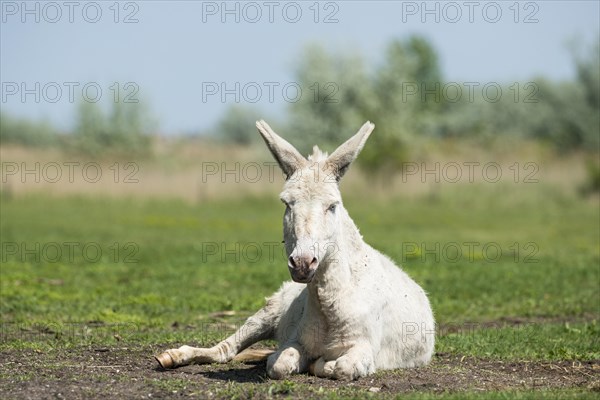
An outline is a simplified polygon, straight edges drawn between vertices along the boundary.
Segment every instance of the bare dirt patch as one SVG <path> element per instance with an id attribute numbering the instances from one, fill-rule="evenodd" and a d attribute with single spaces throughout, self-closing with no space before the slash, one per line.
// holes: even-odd
<path id="1" fill-rule="evenodd" d="M 82 348 L 71 350 L 59 349 L 47 352 L 9 350 L 1 352 L 2 362 L 0 366 L 0 397 L 8 399 L 32 398 L 36 399 L 57 398 L 79 399 L 100 398 L 162 398 L 167 397 L 229 398 L 233 395 L 240 397 L 266 398 L 282 396 L 297 398 L 314 397 L 329 391 L 341 390 L 347 394 L 359 395 L 364 394 L 393 395 L 418 392 L 448 393 L 471 391 L 566 389 L 574 387 L 599 393 L 600 360 L 580 362 L 568 361 L 547 362 L 490 360 L 437 353 L 430 366 L 418 369 L 387 371 L 353 382 L 339 382 L 306 375 L 294 376 L 284 383 L 266 378 L 264 362 L 251 364 L 195 365 L 169 370 L 160 369 L 151 356 L 166 346 L 152 348 Z"/>

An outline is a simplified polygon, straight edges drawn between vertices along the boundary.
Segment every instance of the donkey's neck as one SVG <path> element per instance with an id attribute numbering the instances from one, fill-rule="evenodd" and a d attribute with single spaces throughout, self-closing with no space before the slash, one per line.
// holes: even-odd
<path id="1" fill-rule="evenodd" d="M 362 238 L 358 229 L 345 210 L 341 210 L 340 230 L 331 244 L 331 253 L 320 264 L 313 280 L 309 285 L 309 296 L 317 296 L 319 302 L 325 305 L 336 300 L 339 295 L 352 288 L 359 277 L 357 275 L 361 272 L 362 261 L 366 253 L 367 247 Z"/>

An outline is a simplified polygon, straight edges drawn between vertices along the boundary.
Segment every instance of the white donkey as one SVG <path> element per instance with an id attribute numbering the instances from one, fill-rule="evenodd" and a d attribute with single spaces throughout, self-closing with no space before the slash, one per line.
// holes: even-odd
<path id="1" fill-rule="evenodd" d="M 338 183 L 360 151 L 375 125 L 366 122 L 358 132 L 328 157 L 315 146 L 307 160 L 290 144 L 279 136 L 262 120 L 256 126 L 287 178 L 280 197 L 286 207 L 283 221 L 285 246 L 288 257 L 288 268 L 294 282 L 287 282 L 272 296 L 268 298 L 264 307 L 248 319 L 237 332 L 212 348 L 195 348 L 187 346 L 169 350 L 155 357 L 162 367 L 171 368 L 192 363 L 226 363 L 249 346 L 261 340 L 275 338 L 279 343 L 279 349 L 268 357 L 267 372 L 271 378 L 280 379 L 294 373 L 310 372 L 317 376 L 339 379 L 356 379 L 373 373 L 377 370 L 422 366 L 430 361 L 434 347 L 434 320 L 428 299 L 422 288 L 388 258 L 366 244 L 342 204 Z"/>

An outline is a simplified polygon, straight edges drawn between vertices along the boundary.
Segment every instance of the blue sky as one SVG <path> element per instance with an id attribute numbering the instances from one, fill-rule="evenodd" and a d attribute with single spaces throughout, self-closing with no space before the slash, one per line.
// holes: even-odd
<path id="1" fill-rule="evenodd" d="M 420 33 L 430 39 L 438 52 L 445 80 L 460 82 L 526 82 L 540 75 L 553 79 L 570 79 L 575 73 L 567 46 L 571 41 L 585 49 L 599 36 L 600 2 L 595 1 L 456 1 L 343 1 L 331 2 L 299 1 L 295 2 L 263 1 L 250 2 L 152 1 L 120 2 L 115 6 L 115 1 L 33 2 L 1 1 L 1 51 L 2 109 L 17 116 L 49 120 L 65 130 L 72 127 L 77 102 L 86 99 L 109 103 L 118 89 L 121 94 L 147 101 L 158 122 L 157 131 L 166 134 L 206 130 L 221 118 L 228 106 L 237 102 L 248 105 L 250 100 L 268 116 L 284 116 L 288 99 L 294 97 L 294 68 L 303 47 L 309 42 L 318 42 L 334 50 L 358 51 L 373 66 L 380 62 L 385 47 L 392 39 Z M 221 89 L 230 90 L 223 101 Z"/>

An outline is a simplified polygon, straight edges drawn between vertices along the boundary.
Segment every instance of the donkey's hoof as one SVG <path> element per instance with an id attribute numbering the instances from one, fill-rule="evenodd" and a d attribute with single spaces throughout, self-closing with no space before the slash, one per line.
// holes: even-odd
<path id="1" fill-rule="evenodd" d="M 173 359 L 169 353 L 168 352 L 164 352 L 164 353 L 154 357 L 161 367 L 165 369 L 169 369 L 174 368 L 174 363 Z"/>

